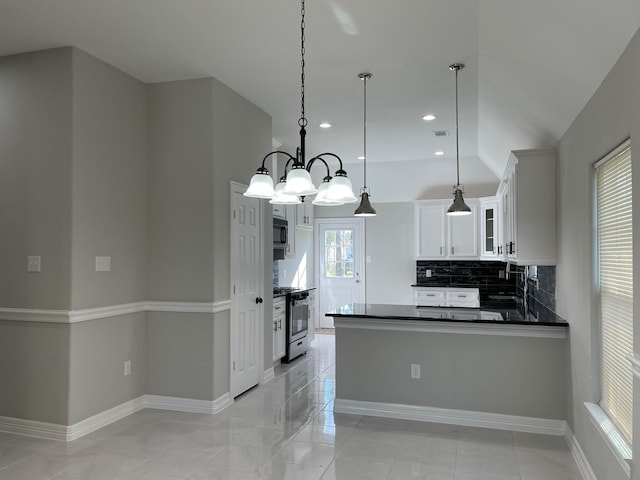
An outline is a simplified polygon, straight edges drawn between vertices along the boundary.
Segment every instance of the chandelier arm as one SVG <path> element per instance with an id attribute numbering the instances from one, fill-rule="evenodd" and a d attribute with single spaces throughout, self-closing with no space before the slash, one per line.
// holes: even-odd
<path id="1" fill-rule="evenodd" d="M 320 156 L 316 156 L 309 160 L 306 167 L 307 171 L 311 171 L 310 170 L 315 161 L 320 161 L 325 165 L 327 172 L 327 176 L 330 176 L 330 170 L 328 165 L 326 161 Z"/>
<path id="2" fill-rule="evenodd" d="M 337 159 L 339 163 L 340 167 L 339 170 L 335 173 L 339 172 L 343 172 L 341 173 L 345 174 L 347 173 L 343 170 L 343 163 L 341 159 L 338 155 L 329 152 L 325 152 L 315 156 L 310 160 L 314 160 L 319 157 L 326 156 L 331 156 Z"/>
<path id="3" fill-rule="evenodd" d="M 287 166 L 291 160 L 295 160 L 295 158 L 287 152 L 283 151 L 280 151 L 276 150 L 266 154 L 262 161 L 261 168 L 261 169 L 265 169 L 265 163 L 268 157 L 274 154 L 281 154 L 286 155 L 289 159 L 287 163 Z"/>

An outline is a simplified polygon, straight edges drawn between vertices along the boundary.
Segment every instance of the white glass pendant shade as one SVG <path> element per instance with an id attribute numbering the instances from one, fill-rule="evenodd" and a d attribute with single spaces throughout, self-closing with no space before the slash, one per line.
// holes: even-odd
<path id="1" fill-rule="evenodd" d="M 275 190 L 275 194 L 273 198 L 268 202 L 271 204 L 298 204 L 302 203 L 299 197 L 295 195 L 289 195 L 284 193 L 286 182 L 281 181 L 276 185 Z"/>
<path id="2" fill-rule="evenodd" d="M 336 200 L 332 200 L 326 197 L 329 189 L 329 184 L 330 186 L 329 180 L 325 180 L 319 187 L 318 192 L 312 202 L 313 205 L 324 206 L 333 206 L 342 205 L 343 202 Z"/>
<path id="3" fill-rule="evenodd" d="M 327 198 L 330 200 L 339 201 L 343 203 L 354 203 L 358 201 L 358 198 L 354 195 L 351 182 L 345 175 L 337 175 L 330 180 Z"/>
<path id="4" fill-rule="evenodd" d="M 454 200 L 452 204 L 447 211 L 447 215 L 453 216 L 457 216 L 470 215 L 471 211 L 470 207 L 464 202 L 462 189 L 458 188 L 455 188 L 454 193 Z"/>
<path id="5" fill-rule="evenodd" d="M 283 191 L 286 195 L 307 196 L 317 193 L 317 189 L 313 184 L 309 172 L 304 168 L 294 168 L 287 174 L 286 181 L 286 185 Z"/>
<path id="6" fill-rule="evenodd" d="M 266 172 L 258 172 L 251 178 L 249 186 L 243 195 L 249 197 L 271 199 L 275 194 L 272 177 Z"/>
<path id="7" fill-rule="evenodd" d="M 369 195 L 366 191 L 361 194 L 361 200 L 360 204 L 354 213 L 354 216 L 365 217 L 369 217 L 376 216 L 376 210 L 372 206 L 369 199 Z"/>

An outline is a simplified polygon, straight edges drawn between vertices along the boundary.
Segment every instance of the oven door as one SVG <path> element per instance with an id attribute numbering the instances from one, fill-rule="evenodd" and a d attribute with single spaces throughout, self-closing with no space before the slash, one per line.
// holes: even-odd
<path id="1" fill-rule="evenodd" d="M 291 305 L 291 314 L 289 320 L 290 324 L 289 327 L 289 341 L 290 343 L 306 336 L 308 332 L 309 311 L 308 306 L 309 302 L 307 298 L 299 300 L 292 298 Z"/>

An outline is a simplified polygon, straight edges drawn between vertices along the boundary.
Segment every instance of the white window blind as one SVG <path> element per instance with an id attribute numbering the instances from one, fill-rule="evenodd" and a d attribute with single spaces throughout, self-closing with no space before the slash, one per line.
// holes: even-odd
<path id="1" fill-rule="evenodd" d="M 630 148 L 626 147 L 621 151 L 610 156 L 597 164 L 597 221 L 599 290 L 601 329 L 601 380 L 602 394 L 600 406 L 631 445 L 632 439 L 632 414 L 633 380 L 630 363 L 626 356 L 633 350 L 633 286 L 632 173 Z"/>

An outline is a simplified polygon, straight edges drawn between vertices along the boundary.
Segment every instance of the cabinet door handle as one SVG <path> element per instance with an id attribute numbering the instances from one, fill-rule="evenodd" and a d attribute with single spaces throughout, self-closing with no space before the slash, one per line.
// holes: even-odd
<path id="1" fill-rule="evenodd" d="M 277 322 L 274 321 L 274 331 L 278 332 L 277 331 L 278 329 L 277 326 Z"/>
<path id="2" fill-rule="evenodd" d="M 451 254 L 454 254 L 454 246 L 451 246 Z"/>
<path id="3" fill-rule="evenodd" d="M 278 320 L 278 329 L 282 329 L 282 320 L 280 320 L 282 319 Z"/>
<path id="4" fill-rule="evenodd" d="M 443 248 L 444 247 L 440 246 L 440 255 L 444 254 L 443 253 Z"/>

